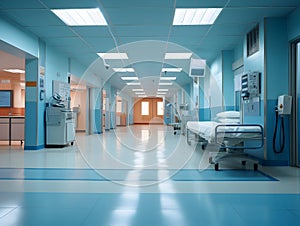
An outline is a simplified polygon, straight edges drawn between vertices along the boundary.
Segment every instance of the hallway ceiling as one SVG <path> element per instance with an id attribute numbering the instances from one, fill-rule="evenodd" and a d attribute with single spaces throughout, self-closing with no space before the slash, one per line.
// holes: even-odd
<path id="1" fill-rule="evenodd" d="M 43 40 L 50 46 L 55 48 L 67 56 L 73 58 L 87 66 L 97 59 L 97 52 L 107 52 L 115 48 L 141 41 L 147 45 L 146 40 L 163 41 L 165 47 L 158 52 L 158 63 L 151 64 L 147 62 L 138 63 L 129 59 L 131 64 L 136 67 L 136 75 L 140 77 L 159 76 L 163 65 L 162 53 L 174 51 L 168 43 L 175 43 L 209 62 L 218 56 L 222 50 L 230 50 L 243 40 L 244 34 L 265 17 L 283 17 L 287 15 L 300 5 L 300 0 L 211 0 L 207 1 L 191 0 L 150 0 L 146 1 L 136 0 L 68 0 L 61 1 L 44 0 L 0 0 L 0 16 L 7 18 L 35 34 Z M 64 24 L 51 10 L 62 8 L 96 8 L 100 8 L 109 26 L 70 27 Z M 195 7 L 224 8 L 213 25 L 177 26 L 172 25 L 175 8 L 197 8 Z M 177 83 L 181 86 L 191 81 L 186 72 L 169 74 L 177 77 Z M 124 87 L 125 82 L 119 79 L 120 75 L 111 77 L 111 82 L 120 89 Z M 182 61 L 183 68 L 188 67 L 187 61 Z M 139 52 L 136 58 L 149 53 Z M 115 64 L 110 60 L 109 64 Z"/>

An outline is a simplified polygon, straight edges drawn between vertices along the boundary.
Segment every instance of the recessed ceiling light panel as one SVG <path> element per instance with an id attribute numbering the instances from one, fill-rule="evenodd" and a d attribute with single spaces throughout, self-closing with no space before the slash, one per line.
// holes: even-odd
<path id="1" fill-rule="evenodd" d="M 178 53 L 174 53 L 175 52 L 171 53 L 166 53 L 165 55 L 165 59 L 190 59 L 192 55 L 193 54 L 189 52 L 183 53 L 185 52 Z"/>
<path id="2" fill-rule="evenodd" d="M 156 91 L 161 92 L 167 92 L 169 90 L 167 89 L 159 89 Z"/>
<path id="3" fill-rule="evenodd" d="M 25 71 L 20 69 L 3 69 L 3 71 L 10 72 L 11 73 L 20 74 L 25 73 Z"/>
<path id="4" fill-rule="evenodd" d="M 103 59 L 108 60 L 116 60 L 120 59 L 120 60 L 124 59 L 128 59 L 128 57 L 127 53 L 112 53 L 108 52 L 108 53 L 107 53 L 100 52 L 96 54 Z"/>
<path id="5" fill-rule="evenodd" d="M 170 86 L 174 84 L 171 82 L 167 83 L 169 82 L 165 82 L 163 83 L 159 83 L 160 86 Z"/>
<path id="6" fill-rule="evenodd" d="M 216 19 L 219 15 L 222 10 L 222 8 L 176 8 L 174 17 L 173 21 L 173 25 L 210 25 L 214 23 Z"/>
<path id="7" fill-rule="evenodd" d="M 176 80 L 176 77 L 160 77 L 160 81 L 161 80 L 173 81 Z"/>
<path id="8" fill-rule="evenodd" d="M 128 85 L 142 85 L 138 82 L 131 82 L 129 83 L 125 83 Z"/>
<path id="9" fill-rule="evenodd" d="M 113 71 L 123 73 L 130 72 L 134 72 L 134 68 L 113 68 L 112 67 Z"/>
<path id="10" fill-rule="evenodd" d="M 138 77 L 121 77 L 122 80 L 129 80 L 127 81 L 134 80 L 138 80 Z"/>
<path id="11" fill-rule="evenodd" d="M 141 92 L 145 90 L 142 89 L 132 89 L 133 92 Z"/>
<path id="12" fill-rule="evenodd" d="M 51 11 L 59 17 L 63 22 L 69 26 L 104 26 L 108 25 L 102 13 L 99 8 L 87 8 L 85 9 L 52 9 Z"/>
<path id="13" fill-rule="evenodd" d="M 182 70 L 182 68 L 162 68 L 162 72 L 181 72 Z"/>

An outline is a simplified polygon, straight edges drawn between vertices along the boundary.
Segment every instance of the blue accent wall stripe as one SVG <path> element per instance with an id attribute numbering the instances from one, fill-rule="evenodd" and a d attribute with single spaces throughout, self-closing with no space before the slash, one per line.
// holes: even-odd
<path id="1" fill-rule="evenodd" d="M 33 151 L 36 150 L 40 150 L 45 148 L 45 145 L 31 146 L 25 145 L 24 148 L 24 150 L 28 151 L 33 150 Z"/>
<path id="2" fill-rule="evenodd" d="M 25 146 L 32 147 L 38 146 L 37 145 L 37 129 L 36 131 L 37 125 L 37 110 L 36 112 L 37 107 L 37 103 L 35 102 L 27 102 L 26 100 L 25 107 Z"/>
<path id="3" fill-rule="evenodd" d="M 211 119 L 211 113 L 210 108 L 200 108 L 199 111 L 199 121 L 210 121 Z"/>

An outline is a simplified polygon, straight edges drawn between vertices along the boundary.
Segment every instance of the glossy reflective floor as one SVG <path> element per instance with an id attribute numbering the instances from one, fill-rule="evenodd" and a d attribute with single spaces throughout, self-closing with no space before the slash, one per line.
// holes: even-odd
<path id="1" fill-rule="evenodd" d="M 247 163 L 246 169 L 242 167 L 237 159 L 231 159 L 220 164 L 221 172 L 213 171 L 208 159 L 212 151 L 216 151 L 217 147 L 210 145 L 204 152 L 200 145 L 194 142 L 190 146 L 186 144 L 186 137 L 182 135 L 174 135 L 171 127 L 155 125 L 142 125 L 140 126 L 120 127 L 100 135 L 87 136 L 78 133 L 75 145 L 59 149 L 54 148 L 37 151 L 23 151 L 21 147 L 17 145 L 10 147 L 0 145 L 0 225 L 24 225 L 28 226 L 57 225 L 169 225 L 278 225 L 296 225 L 300 220 L 300 169 L 290 167 L 265 167 L 259 166 L 259 171 L 277 180 L 247 180 L 246 174 L 238 180 L 228 169 L 232 169 L 241 174 L 252 170 L 252 165 Z M 207 175 L 200 179 L 194 180 L 193 175 L 185 178 L 183 173 L 178 181 L 173 178 L 176 173 L 196 171 L 200 174 Z M 219 174 L 223 172 L 229 172 L 225 180 Z"/>

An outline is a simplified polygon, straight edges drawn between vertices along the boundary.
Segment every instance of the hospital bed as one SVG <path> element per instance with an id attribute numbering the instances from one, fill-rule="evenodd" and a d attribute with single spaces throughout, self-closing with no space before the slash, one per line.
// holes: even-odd
<path id="1" fill-rule="evenodd" d="M 228 124 L 212 121 L 188 121 L 186 129 L 186 135 L 187 143 L 191 146 L 191 139 L 202 143 L 203 151 L 208 143 L 216 144 L 219 148 L 219 150 L 214 157 L 210 157 L 209 160 L 210 163 L 214 164 L 215 170 L 219 170 L 219 161 L 226 158 L 231 157 L 244 157 L 251 158 L 243 151 L 250 149 L 258 149 L 263 147 L 264 141 L 263 127 L 258 124 Z M 258 170 L 258 163 L 253 163 L 254 170 Z M 242 165 L 246 165 L 246 161 L 242 160 Z M 250 141 L 256 141 L 254 142 L 248 142 Z"/>

